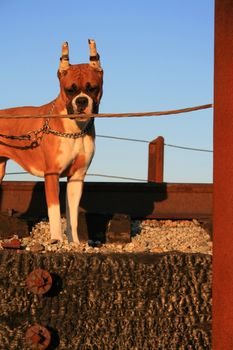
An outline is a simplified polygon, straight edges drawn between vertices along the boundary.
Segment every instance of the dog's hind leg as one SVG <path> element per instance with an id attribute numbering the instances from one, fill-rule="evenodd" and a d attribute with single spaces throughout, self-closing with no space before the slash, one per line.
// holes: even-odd
<path id="1" fill-rule="evenodd" d="M 6 163 L 7 159 L 2 157 L 0 157 L 0 185 L 2 181 L 5 174 Z"/>
<path id="2" fill-rule="evenodd" d="M 59 175 L 57 174 L 45 174 L 45 187 L 46 199 L 48 210 L 49 221 L 50 227 L 51 243 L 53 243 L 57 241 L 63 241 L 63 238 L 61 230 L 61 217 L 60 213 L 59 192 Z"/>

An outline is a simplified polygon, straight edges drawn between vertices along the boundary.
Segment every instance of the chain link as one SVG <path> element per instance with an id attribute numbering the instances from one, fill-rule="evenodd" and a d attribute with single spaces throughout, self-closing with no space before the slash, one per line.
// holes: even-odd
<path id="1" fill-rule="evenodd" d="M 30 140 L 31 138 L 31 136 L 27 134 L 28 135 L 13 136 L 15 135 L 9 135 L 1 134 L 0 132 L 0 137 L 7 138 L 7 139 L 20 140 Z"/>
<path id="2" fill-rule="evenodd" d="M 90 119 L 84 129 L 79 132 L 73 133 L 61 132 L 51 129 L 49 123 L 49 118 L 47 118 L 43 126 L 40 128 L 36 130 L 32 131 L 30 131 L 26 134 L 18 135 L 19 136 L 13 135 L 0 134 L 0 138 L 1 137 L 14 140 L 18 140 L 23 141 L 21 140 L 35 141 L 37 140 L 38 134 L 43 133 L 48 134 L 52 134 L 56 136 L 74 139 L 84 137 L 92 127 L 94 123 L 94 118 L 90 118 Z M 51 114 L 53 110 L 55 105 L 55 101 L 53 101 L 53 103 L 50 112 L 49 110 L 49 115 Z"/>
<path id="3" fill-rule="evenodd" d="M 84 129 L 77 133 L 71 133 L 61 132 L 51 129 L 48 125 L 48 130 L 46 132 L 54 135 L 62 137 L 75 139 L 78 138 L 82 137 L 87 134 L 88 131 L 90 130 L 94 123 L 94 118 L 91 118 L 88 122 Z"/>

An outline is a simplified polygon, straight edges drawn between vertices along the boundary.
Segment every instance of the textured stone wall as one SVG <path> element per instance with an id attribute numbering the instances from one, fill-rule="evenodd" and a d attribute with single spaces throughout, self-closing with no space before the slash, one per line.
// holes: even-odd
<path id="1" fill-rule="evenodd" d="M 210 255 L 173 253 L 165 254 L 78 254 L 70 253 L 42 254 L 20 253 L 0 250 L 0 350 L 28 349 L 25 342 L 25 333 L 28 327 L 36 323 L 47 327 L 52 332 L 52 343 L 49 349 L 131 350 L 162 349 L 168 350 L 205 349 L 211 349 L 211 259 Z M 24 284 L 28 273 L 37 268 L 47 269 L 52 275 L 54 282 L 52 290 L 46 295 L 35 295 L 29 292 Z"/>

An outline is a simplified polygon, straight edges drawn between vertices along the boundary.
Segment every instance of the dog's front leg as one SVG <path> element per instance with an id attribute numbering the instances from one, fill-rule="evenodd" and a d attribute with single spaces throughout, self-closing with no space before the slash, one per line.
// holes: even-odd
<path id="1" fill-rule="evenodd" d="M 63 240 L 61 229 L 61 217 L 60 213 L 59 192 L 59 175 L 57 174 L 46 174 L 45 177 L 45 187 L 46 199 L 48 210 L 50 229 L 51 241 L 53 242 L 58 240 L 62 242 Z"/>
<path id="2" fill-rule="evenodd" d="M 79 242 L 78 233 L 78 217 L 79 205 L 83 189 L 83 179 L 75 176 L 71 176 L 73 177 L 68 178 L 67 186 L 66 199 L 66 207 L 67 229 L 67 234 L 69 242 L 74 242 L 78 244 L 81 242 Z"/>

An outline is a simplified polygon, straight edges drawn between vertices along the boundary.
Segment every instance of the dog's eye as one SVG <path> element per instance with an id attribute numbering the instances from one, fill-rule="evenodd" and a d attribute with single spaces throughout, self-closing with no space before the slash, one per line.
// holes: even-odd
<path id="1" fill-rule="evenodd" d="M 78 89 L 76 85 L 75 84 L 71 84 L 73 85 L 69 88 L 65 88 L 65 92 L 69 95 L 72 95 L 76 93 Z"/>
<path id="2" fill-rule="evenodd" d="M 88 82 L 86 85 L 86 92 L 89 93 L 93 93 L 98 92 L 99 88 L 96 84 L 96 86 L 91 86 L 90 82 L 89 84 Z"/>

